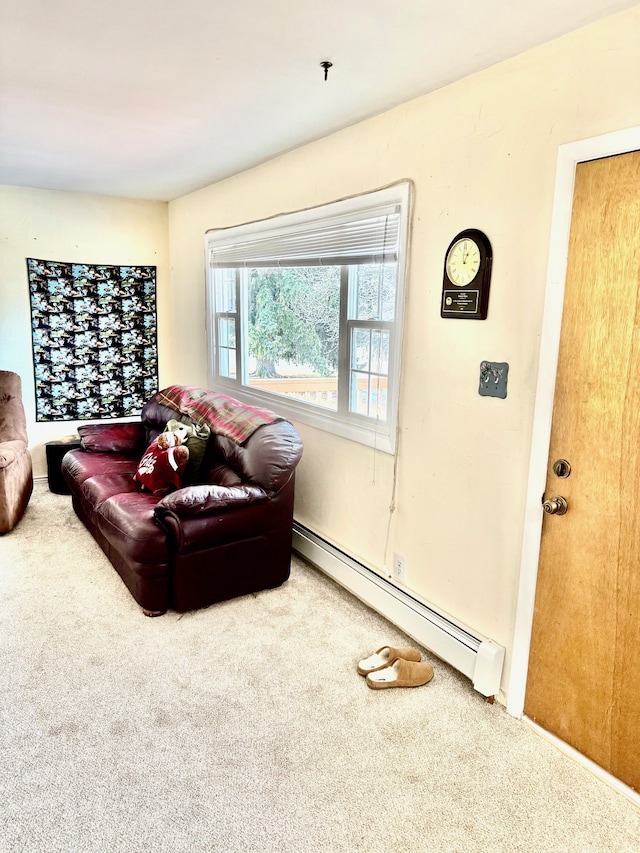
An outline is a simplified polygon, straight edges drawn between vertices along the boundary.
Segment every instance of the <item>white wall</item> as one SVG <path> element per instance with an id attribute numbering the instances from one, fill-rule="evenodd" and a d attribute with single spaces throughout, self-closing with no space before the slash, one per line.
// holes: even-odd
<path id="1" fill-rule="evenodd" d="M 296 518 L 381 573 L 395 550 L 406 554 L 409 588 L 511 650 L 520 556 L 557 149 L 560 144 L 640 124 L 640 7 L 627 11 L 223 182 L 169 204 L 169 226 L 173 289 L 181 294 L 174 311 L 183 374 L 195 383 L 207 383 L 203 236 L 206 229 L 241 223 L 367 191 L 403 178 L 411 179 L 416 187 L 404 350 L 395 513 L 391 514 L 394 460 L 389 456 L 299 424 L 306 448 L 297 479 Z M 439 313 L 444 251 L 455 233 L 469 226 L 485 230 L 494 246 L 494 269 L 487 321 L 442 320 Z M 479 364 L 485 359 L 510 363 L 508 397 L 503 400 L 478 396 Z"/>
<path id="2" fill-rule="evenodd" d="M 155 265 L 157 269 L 157 294 L 160 377 L 171 360 L 172 344 L 168 265 L 167 204 L 6 186 L 0 186 L 0 220 L 2 224 L 0 243 L 0 368 L 17 372 L 21 376 L 29 439 L 36 476 L 46 476 L 45 442 L 76 432 L 76 423 L 35 423 L 35 400 L 30 321 L 30 306 L 26 257 L 85 263 Z"/>

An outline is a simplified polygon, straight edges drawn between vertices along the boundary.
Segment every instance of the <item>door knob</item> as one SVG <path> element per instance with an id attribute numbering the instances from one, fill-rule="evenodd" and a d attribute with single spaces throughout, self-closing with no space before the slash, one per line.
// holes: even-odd
<path id="1" fill-rule="evenodd" d="M 560 496 L 556 496 L 543 502 L 543 509 L 545 513 L 550 514 L 564 515 L 568 509 L 568 504 L 564 497 Z"/>

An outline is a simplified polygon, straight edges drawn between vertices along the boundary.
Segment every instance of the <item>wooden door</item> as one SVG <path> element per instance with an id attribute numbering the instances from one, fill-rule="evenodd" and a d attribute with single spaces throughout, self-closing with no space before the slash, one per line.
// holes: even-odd
<path id="1" fill-rule="evenodd" d="M 640 151 L 577 165 L 564 308 L 545 498 L 565 497 L 568 507 L 566 514 L 548 515 L 544 518 L 525 706 L 525 714 L 631 787 L 640 790 Z M 570 475 L 561 479 L 552 468 L 557 460 L 569 461 Z"/>

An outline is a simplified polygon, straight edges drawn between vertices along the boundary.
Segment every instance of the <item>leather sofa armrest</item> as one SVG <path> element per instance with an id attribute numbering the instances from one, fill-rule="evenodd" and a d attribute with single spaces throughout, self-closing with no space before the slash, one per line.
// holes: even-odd
<path id="1" fill-rule="evenodd" d="M 156 523 L 165 530 L 177 551 L 188 552 L 208 549 L 220 543 L 221 531 L 226 531 L 226 536 L 246 536 L 253 528 L 256 518 L 264 510 L 268 511 L 269 495 L 258 486 L 244 485 L 226 487 L 217 485 L 200 485 L 182 488 L 162 498 L 155 507 L 154 514 Z"/>
<path id="2" fill-rule="evenodd" d="M 265 491 L 257 486 L 243 484 L 237 486 L 201 485 L 184 487 L 162 498 L 155 507 L 155 514 L 158 519 L 162 519 L 171 514 L 186 517 L 196 517 L 208 515 L 216 515 L 224 511 L 231 510 L 264 501 L 269 497 Z"/>
<path id="3" fill-rule="evenodd" d="M 128 422 L 126 423 L 96 423 L 80 425 L 77 430 L 80 437 L 82 450 L 90 452 L 139 453 L 141 455 L 145 448 L 146 435 L 144 425 L 140 422 Z"/>
<path id="4" fill-rule="evenodd" d="M 27 451 L 27 446 L 24 441 L 17 439 L 13 439 L 0 442 L 0 469 L 5 469 L 15 462 L 15 460 L 24 455 Z"/>

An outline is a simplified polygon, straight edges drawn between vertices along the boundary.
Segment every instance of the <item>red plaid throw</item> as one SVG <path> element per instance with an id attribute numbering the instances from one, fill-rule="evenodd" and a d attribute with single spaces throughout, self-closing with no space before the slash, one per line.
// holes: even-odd
<path id="1" fill-rule="evenodd" d="M 157 392 L 155 397 L 158 402 L 189 417 L 195 422 L 201 425 L 208 425 L 214 433 L 223 435 L 242 445 L 257 428 L 283 419 L 271 411 L 246 405 L 226 395 L 193 386 L 174 385 Z"/>

